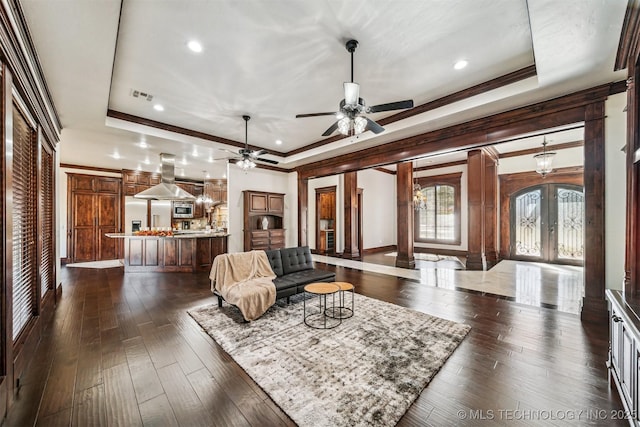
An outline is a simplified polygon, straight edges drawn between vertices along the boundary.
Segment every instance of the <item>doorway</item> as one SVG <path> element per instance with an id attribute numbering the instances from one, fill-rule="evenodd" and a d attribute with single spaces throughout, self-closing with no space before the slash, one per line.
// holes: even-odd
<path id="1" fill-rule="evenodd" d="M 513 194 L 510 199 L 510 259 L 578 265 L 583 264 L 584 250 L 584 191 L 582 186 L 566 184 L 544 184 L 525 188 Z"/>
<path id="2" fill-rule="evenodd" d="M 316 232 L 316 249 L 318 253 L 325 254 L 335 254 L 335 239 L 336 205 L 336 186 L 316 188 L 316 222 L 315 226 Z"/>

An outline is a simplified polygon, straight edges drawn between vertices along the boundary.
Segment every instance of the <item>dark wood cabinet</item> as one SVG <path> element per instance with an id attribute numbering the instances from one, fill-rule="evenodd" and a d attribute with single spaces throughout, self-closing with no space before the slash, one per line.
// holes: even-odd
<path id="1" fill-rule="evenodd" d="M 149 188 L 160 183 L 161 182 L 161 178 L 160 174 L 133 170 L 123 170 L 122 175 L 123 194 L 126 196 L 132 196 Z"/>
<path id="2" fill-rule="evenodd" d="M 284 205 L 284 194 L 253 191 L 244 191 L 244 251 L 259 250 L 277 249 L 285 247 L 286 243 L 286 236 L 283 227 Z"/>
<path id="3" fill-rule="evenodd" d="M 206 180 L 204 184 L 204 195 L 208 196 L 215 203 L 227 203 L 227 179 L 217 179 L 215 180 Z"/>
<path id="4" fill-rule="evenodd" d="M 117 259 L 120 254 L 118 241 L 105 237 L 105 233 L 115 233 L 120 231 L 121 197 L 120 193 L 121 179 L 117 178 L 75 174 L 68 174 L 69 200 L 68 211 L 69 215 L 68 240 L 68 257 L 71 262 L 83 262 L 100 260 Z"/>
<path id="5" fill-rule="evenodd" d="M 196 237 L 192 238 L 150 237 L 144 236 L 136 237 L 125 237 L 125 246 L 124 256 L 125 272 L 182 272 L 209 271 L 216 255 L 227 253 L 227 236 Z M 111 240 L 120 240 L 115 238 Z"/>

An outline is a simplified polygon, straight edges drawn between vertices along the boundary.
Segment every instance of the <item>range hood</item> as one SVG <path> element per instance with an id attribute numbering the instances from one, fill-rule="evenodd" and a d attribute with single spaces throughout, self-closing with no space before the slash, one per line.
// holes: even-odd
<path id="1" fill-rule="evenodd" d="M 161 183 L 134 195 L 136 198 L 152 200 L 194 200 L 197 198 L 179 187 L 175 183 L 175 154 L 160 153 L 161 169 Z"/>

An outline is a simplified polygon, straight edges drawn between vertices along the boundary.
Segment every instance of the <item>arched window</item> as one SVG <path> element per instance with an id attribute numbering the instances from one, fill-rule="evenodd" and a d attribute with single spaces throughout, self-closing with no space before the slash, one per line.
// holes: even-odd
<path id="1" fill-rule="evenodd" d="M 421 191 L 426 198 L 426 209 L 416 209 L 414 213 L 414 241 L 421 242 L 460 245 L 460 185 L 461 173 L 424 177 L 417 180 L 421 187 Z"/>

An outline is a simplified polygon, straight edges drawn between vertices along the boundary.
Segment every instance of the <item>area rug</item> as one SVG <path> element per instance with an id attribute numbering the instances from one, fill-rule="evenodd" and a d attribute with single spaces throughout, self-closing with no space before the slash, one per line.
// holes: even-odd
<path id="1" fill-rule="evenodd" d="M 355 314 L 334 329 L 320 330 L 304 326 L 302 296 L 296 295 L 296 301 L 288 305 L 281 300 L 256 321 L 244 324 L 238 309 L 226 304 L 220 309 L 214 304 L 193 309 L 188 312 L 200 325 L 253 379 L 291 419 L 300 426 L 391 426 L 396 424 L 471 329 L 467 326 L 360 295 L 355 294 Z M 307 309 L 317 306 L 317 298 L 307 299 Z"/>

